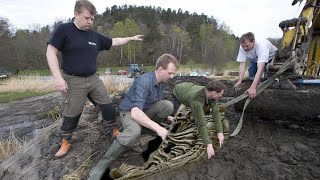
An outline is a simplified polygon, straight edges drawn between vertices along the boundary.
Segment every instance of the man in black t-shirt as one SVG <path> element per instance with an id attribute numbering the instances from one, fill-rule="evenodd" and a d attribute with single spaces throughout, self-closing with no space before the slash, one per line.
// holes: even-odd
<path id="1" fill-rule="evenodd" d="M 96 62 L 99 51 L 108 50 L 113 46 L 120 46 L 128 43 L 131 41 L 142 41 L 143 35 L 137 35 L 132 37 L 118 38 L 111 38 L 92 30 L 91 29 L 96 11 L 95 6 L 87 0 L 79 0 L 75 2 L 74 17 L 74 22 L 61 24 L 55 31 L 49 41 L 46 54 L 49 67 L 54 78 L 54 84 L 56 89 L 62 92 L 61 112 L 64 118 L 60 131 L 61 133 L 61 146 L 59 150 L 55 155 L 56 158 L 61 158 L 67 154 L 71 147 L 72 133 L 76 128 L 84 106 L 87 97 L 96 105 L 100 107 L 103 119 L 107 121 L 108 127 L 108 132 L 112 133 L 116 128 L 116 109 L 111 105 L 111 100 L 102 81 L 97 74 L 97 66 Z M 60 71 L 57 55 L 61 51 L 62 59 L 61 69 Z"/>

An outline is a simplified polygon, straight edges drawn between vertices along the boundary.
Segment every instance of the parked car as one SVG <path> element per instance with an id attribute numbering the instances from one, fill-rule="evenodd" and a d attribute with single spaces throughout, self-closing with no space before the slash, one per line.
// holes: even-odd
<path id="1" fill-rule="evenodd" d="M 194 71 L 192 71 L 189 76 L 193 76 L 197 77 L 199 75 L 198 72 Z"/>
<path id="2" fill-rule="evenodd" d="M 208 72 L 201 72 L 203 73 L 199 73 L 198 76 L 201 76 L 206 77 L 210 75 L 210 73 Z"/>
<path id="3" fill-rule="evenodd" d="M 0 68 L 0 81 L 2 79 L 6 79 L 10 77 L 12 74 L 11 72 L 3 68 Z"/>
<path id="4" fill-rule="evenodd" d="M 128 72 L 125 70 L 118 70 L 117 74 L 120 75 L 127 75 Z"/>

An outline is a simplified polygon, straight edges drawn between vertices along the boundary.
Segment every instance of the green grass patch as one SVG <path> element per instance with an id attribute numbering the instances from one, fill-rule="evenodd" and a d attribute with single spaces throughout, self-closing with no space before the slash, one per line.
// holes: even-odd
<path id="1" fill-rule="evenodd" d="M 1 92 L 0 95 L 0 103 L 5 103 L 13 101 L 20 100 L 26 98 L 37 96 L 38 96 L 42 95 L 47 94 L 52 92 L 43 92 L 29 91 L 25 91 L 23 92 Z"/>
<path id="2" fill-rule="evenodd" d="M 47 118 L 55 120 L 57 120 L 61 117 L 60 112 L 60 106 L 57 106 L 53 108 L 48 110 L 47 111 L 42 113 L 41 116 L 41 118 Z"/>
<path id="3" fill-rule="evenodd" d="M 51 76 L 51 73 L 49 69 L 44 69 L 46 70 L 23 70 L 19 72 L 19 75 L 26 76 Z"/>

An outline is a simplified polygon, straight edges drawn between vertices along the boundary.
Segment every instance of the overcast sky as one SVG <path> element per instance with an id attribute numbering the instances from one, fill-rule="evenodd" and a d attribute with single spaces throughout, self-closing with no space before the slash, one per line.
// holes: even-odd
<path id="1" fill-rule="evenodd" d="M 292 0 L 208 0 L 132 0 L 90 0 L 96 6 L 98 13 L 103 13 L 107 7 L 111 7 L 114 5 L 122 5 L 126 4 L 139 6 L 143 5 L 175 9 L 181 8 L 183 11 L 196 12 L 198 15 L 202 13 L 209 16 L 213 16 L 220 23 L 224 22 L 236 36 L 240 36 L 244 33 L 250 31 L 254 32 L 258 38 L 278 37 L 279 39 L 282 35 L 282 32 L 278 25 L 282 20 L 290 19 L 294 17 L 297 17 L 301 8 L 297 5 L 291 6 Z M 3 17 L 8 18 L 10 23 L 16 28 L 28 28 L 36 24 L 40 24 L 41 26 L 50 25 L 57 19 L 73 18 L 73 13 L 75 0 L 0 0 L 0 16 Z"/>

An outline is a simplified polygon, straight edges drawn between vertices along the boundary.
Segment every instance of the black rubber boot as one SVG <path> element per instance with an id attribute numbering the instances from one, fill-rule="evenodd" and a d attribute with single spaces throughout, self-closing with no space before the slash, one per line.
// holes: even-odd
<path id="1" fill-rule="evenodd" d="M 114 141 L 111 145 L 108 150 L 95 167 L 91 169 L 88 180 L 100 180 L 104 173 L 110 166 L 112 162 L 121 156 L 124 152 L 128 150 L 128 147 L 122 145 L 119 143 L 120 142 Z"/>

